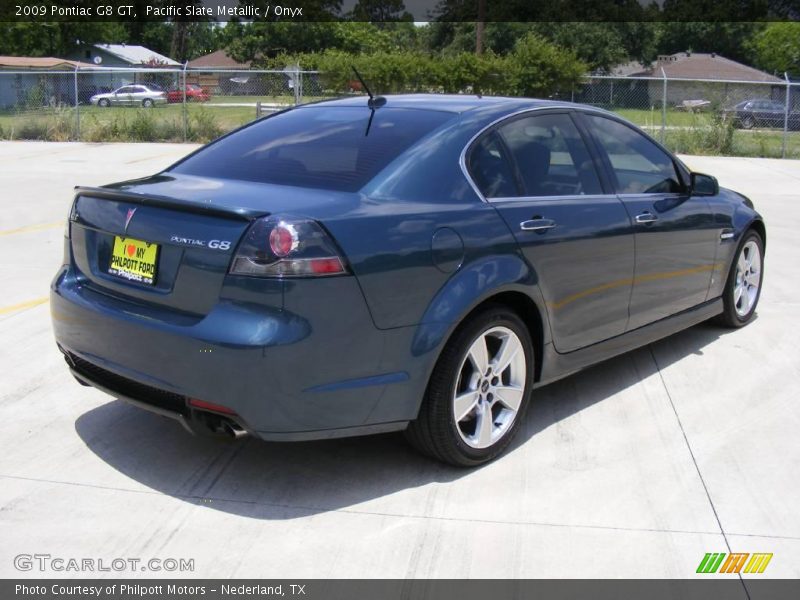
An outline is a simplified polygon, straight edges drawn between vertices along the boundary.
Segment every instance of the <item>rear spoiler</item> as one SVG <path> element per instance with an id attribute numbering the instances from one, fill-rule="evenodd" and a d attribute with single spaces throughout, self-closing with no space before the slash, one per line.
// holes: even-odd
<path id="1" fill-rule="evenodd" d="M 251 221 L 270 214 L 269 211 L 265 211 L 242 207 L 226 207 L 216 206 L 195 201 L 182 200 L 165 196 L 153 195 L 146 195 L 133 192 L 127 192 L 104 187 L 77 186 L 74 188 L 76 196 L 84 196 L 103 199 L 120 201 L 149 206 L 172 209 L 193 213 L 245 221 Z"/>

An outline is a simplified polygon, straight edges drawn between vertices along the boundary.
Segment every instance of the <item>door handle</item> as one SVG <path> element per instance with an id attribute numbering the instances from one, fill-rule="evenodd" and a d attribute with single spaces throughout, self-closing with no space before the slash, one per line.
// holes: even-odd
<path id="1" fill-rule="evenodd" d="M 543 231 L 556 227 L 556 221 L 539 217 L 534 218 L 520 223 L 520 228 L 524 231 Z"/>
<path id="2" fill-rule="evenodd" d="M 641 214 L 636 216 L 635 219 L 636 223 L 645 224 L 654 222 L 658 220 L 658 217 L 648 211 Z"/>

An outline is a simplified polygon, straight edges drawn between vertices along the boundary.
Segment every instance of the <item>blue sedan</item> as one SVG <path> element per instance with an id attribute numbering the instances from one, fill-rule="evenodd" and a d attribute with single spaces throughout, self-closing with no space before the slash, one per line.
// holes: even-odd
<path id="1" fill-rule="evenodd" d="M 256 121 L 213 142 L 154 176 L 95 188 L 79 187 L 69 216 L 63 263 L 51 285 L 52 312 L 56 341 L 77 381 L 176 420 L 193 432 L 283 440 L 307 440 L 405 430 L 408 440 L 423 453 L 453 465 L 472 466 L 493 459 L 509 445 L 537 388 L 603 360 L 714 317 L 723 326 L 740 327 L 753 318 L 762 285 L 766 229 L 749 199 L 719 186 L 713 177 L 694 172 L 635 126 L 610 113 L 587 106 L 539 100 L 461 96 L 413 95 L 346 99 L 296 107 Z"/>

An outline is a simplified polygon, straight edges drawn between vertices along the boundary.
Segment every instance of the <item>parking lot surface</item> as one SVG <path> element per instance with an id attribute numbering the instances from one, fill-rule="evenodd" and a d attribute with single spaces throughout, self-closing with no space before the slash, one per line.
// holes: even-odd
<path id="1" fill-rule="evenodd" d="M 25 553 L 110 561 L 116 558 L 194 559 L 194 572 L 146 572 L 146 576 L 329 578 L 333 577 L 508 578 L 531 577 L 692 577 L 706 552 L 774 553 L 773 559 L 761 577 L 800 577 L 800 296 L 798 224 L 800 220 L 800 161 L 741 158 L 684 157 L 692 169 L 716 175 L 722 184 L 749 195 L 767 222 L 766 278 L 756 320 L 742 330 L 730 331 L 703 324 L 538 390 L 523 427 L 506 456 L 478 470 L 456 470 L 415 455 L 397 435 L 308 443 L 229 442 L 192 437 L 173 422 L 129 406 L 74 382 L 53 342 L 47 296 L 49 283 L 61 260 L 63 226 L 75 184 L 93 185 L 146 175 L 164 167 L 194 148 L 188 145 L 0 142 L 0 275 L 3 289 L 0 313 L 0 577 L 138 575 L 132 571 L 94 573 L 17 571 L 13 557 Z"/>

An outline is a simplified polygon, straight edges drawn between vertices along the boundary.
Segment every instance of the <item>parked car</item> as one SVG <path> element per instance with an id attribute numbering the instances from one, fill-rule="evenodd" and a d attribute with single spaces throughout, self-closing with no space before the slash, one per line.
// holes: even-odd
<path id="1" fill-rule="evenodd" d="M 193 84 L 187 84 L 185 88 L 186 102 L 206 102 L 210 100 L 210 93 L 199 85 Z M 168 90 L 167 95 L 167 101 L 170 103 L 183 103 L 184 90 L 179 87 Z"/>
<path id="2" fill-rule="evenodd" d="M 91 97 L 90 102 L 94 105 L 102 107 L 117 106 L 135 106 L 152 107 L 158 104 L 167 104 L 166 92 L 158 86 L 153 84 L 136 84 L 121 87 L 114 91 L 109 93 L 97 94 Z"/>
<path id="3" fill-rule="evenodd" d="M 191 431 L 241 436 L 248 433 L 267 440 L 305 440 L 404 430 L 411 443 L 423 452 L 453 465 L 478 465 L 499 455 L 520 427 L 535 389 L 603 360 L 712 318 L 729 327 L 742 327 L 753 318 L 762 285 L 766 228 L 750 199 L 721 187 L 712 176 L 696 173 L 638 128 L 610 112 L 571 103 L 488 97 L 414 95 L 369 99 L 361 97 L 297 106 L 256 121 L 209 144 L 154 176 L 105 186 L 78 188 L 68 223 L 64 259 L 50 290 L 55 339 L 77 381 L 183 423 Z"/>
<path id="4" fill-rule="evenodd" d="M 732 120 L 735 126 L 747 129 L 755 127 L 773 127 L 784 128 L 786 113 L 785 104 L 766 99 L 752 99 L 743 101 L 731 108 L 723 110 L 723 115 Z M 788 123 L 790 129 L 800 129 L 800 111 L 792 110 L 788 116 Z"/>
<path id="5" fill-rule="evenodd" d="M 79 102 L 82 104 L 90 104 L 92 103 L 91 99 L 95 96 L 111 93 L 113 89 L 107 86 L 87 85 L 81 85 L 78 92 Z"/>

